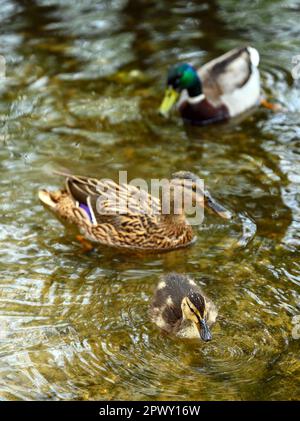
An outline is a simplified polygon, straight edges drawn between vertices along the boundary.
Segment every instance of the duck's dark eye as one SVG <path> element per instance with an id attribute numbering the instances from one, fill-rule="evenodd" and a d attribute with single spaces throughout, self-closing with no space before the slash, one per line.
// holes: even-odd
<path id="1" fill-rule="evenodd" d="M 173 86 L 176 87 L 180 86 L 182 74 L 180 74 L 176 76 L 173 82 Z"/>

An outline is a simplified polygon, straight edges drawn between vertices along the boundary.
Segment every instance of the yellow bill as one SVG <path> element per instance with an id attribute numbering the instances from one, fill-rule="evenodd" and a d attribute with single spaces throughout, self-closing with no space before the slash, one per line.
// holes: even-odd
<path id="1" fill-rule="evenodd" d="M 165 95 L 163 100 L 159 109 L 159 113 L 165 117 L 167 117 L 169 112 L 173 106 L 176 102 L 179 96 L 179 92 L 178 92 L 171 87 L 168 87 L 165 92 Z"/>

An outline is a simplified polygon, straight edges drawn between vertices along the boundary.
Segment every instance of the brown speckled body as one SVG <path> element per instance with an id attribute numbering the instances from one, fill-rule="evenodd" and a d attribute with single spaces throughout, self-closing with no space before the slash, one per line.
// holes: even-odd
<path id="1" fill-rule="evenodd" d="M 39 197 L 44 206 L 56 215 L 58 219 L 66 225 L 76 226 L 81 234 L 89 240 L 93 242 L 113 247 L 133 249 L 144 251 L 161 251 L 174 249 L 187 246 L 194 240 L 193 230 L 183 214 L 175 215 L 161 215 L 161 201 L 147 194 L 143 202 L 144 208 L 140 209 L 136 197 L 137 189 L 128 185 L 120 186 L 111 181 L 100 180 L 84 177 L 66 175 L 66 189 L 56 192 L 49 192 L 43 189 L 39 193 Z M 116 192 L 121 196 L 127 197 L 129 210 L 118 212 L 122 209 L 116 209 L 115 196 Z M 105 192 L 106 199 L 101 201 L 101 214 L 97 208 L 97 202 L 100 192 Z M 79 204 L 88 204 L 93 215 L 93 220 Z"/>

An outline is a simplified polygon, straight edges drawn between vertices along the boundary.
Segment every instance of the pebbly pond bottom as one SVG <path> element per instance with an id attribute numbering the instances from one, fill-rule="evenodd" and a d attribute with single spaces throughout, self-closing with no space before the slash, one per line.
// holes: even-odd
<path id="1" fill-rule="evenodd" d="M 299 325 L 300 305 L 300 107 L 299 82 L 292 77 L 293 57 L 300 53 L 299 29 L 299 6 L 296 1 L 253 2 L 245 8 L 238 1 L 226 0 L 204 2 L 123 0 L 74 2 L 1 0 L 0 5 L 0 53 L 6 60 L 5 74 L 0 81 L 0 359 L 0 399 L 73 399 L 172 399 L 176 400 L 249 399 L 300 399 Z M 201 176 L 214 196 L 240 217 L 230 223 L 207 214 L 203 224 L 195 228 L 197 242 L 191 247 L 164 254 L 141 256 L 120 253 L 102 248 L 86 254 L 75 240 L 37 201 L 38 188 L 58 188 L 63 180 L 51 173 L 58 168 L 85 175 L 118 179 L 119 170 L 128 171 L 129 178 L 140 177 L 145 179 L 169 177 L 175 170 L 190 170 Z M 250 43 L 260 50 L 263 93 L 271 100 L 280 102 L 287 110 L 278 114 L 262 109 L 235 123 L 201 128 L 184 126 L 176 113 L 168 120 L 161 119 L 156 112 L 163 94 L 166 68 L 177 61 L 187 61 L 199 65 L 233 47 Z M 213 341 L 206 344 L 196 341 L 185 341 L 163 335 L 149 321 L 147 312 L 159 276 L 172 271 L 189 273 L 218 306 L 220 318 L 212 330 Z"/>

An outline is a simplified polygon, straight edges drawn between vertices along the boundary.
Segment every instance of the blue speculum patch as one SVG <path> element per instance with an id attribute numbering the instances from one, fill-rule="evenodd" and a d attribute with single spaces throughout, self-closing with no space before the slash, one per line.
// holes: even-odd
<path id="1" fill-rule="evenodd" d="M 79 207 L 82 209 L 86 212 L 91 222 L 92 222 L 92 217 L 89 207 L 86 205 L 81 203 L 80 202 Z"/>

